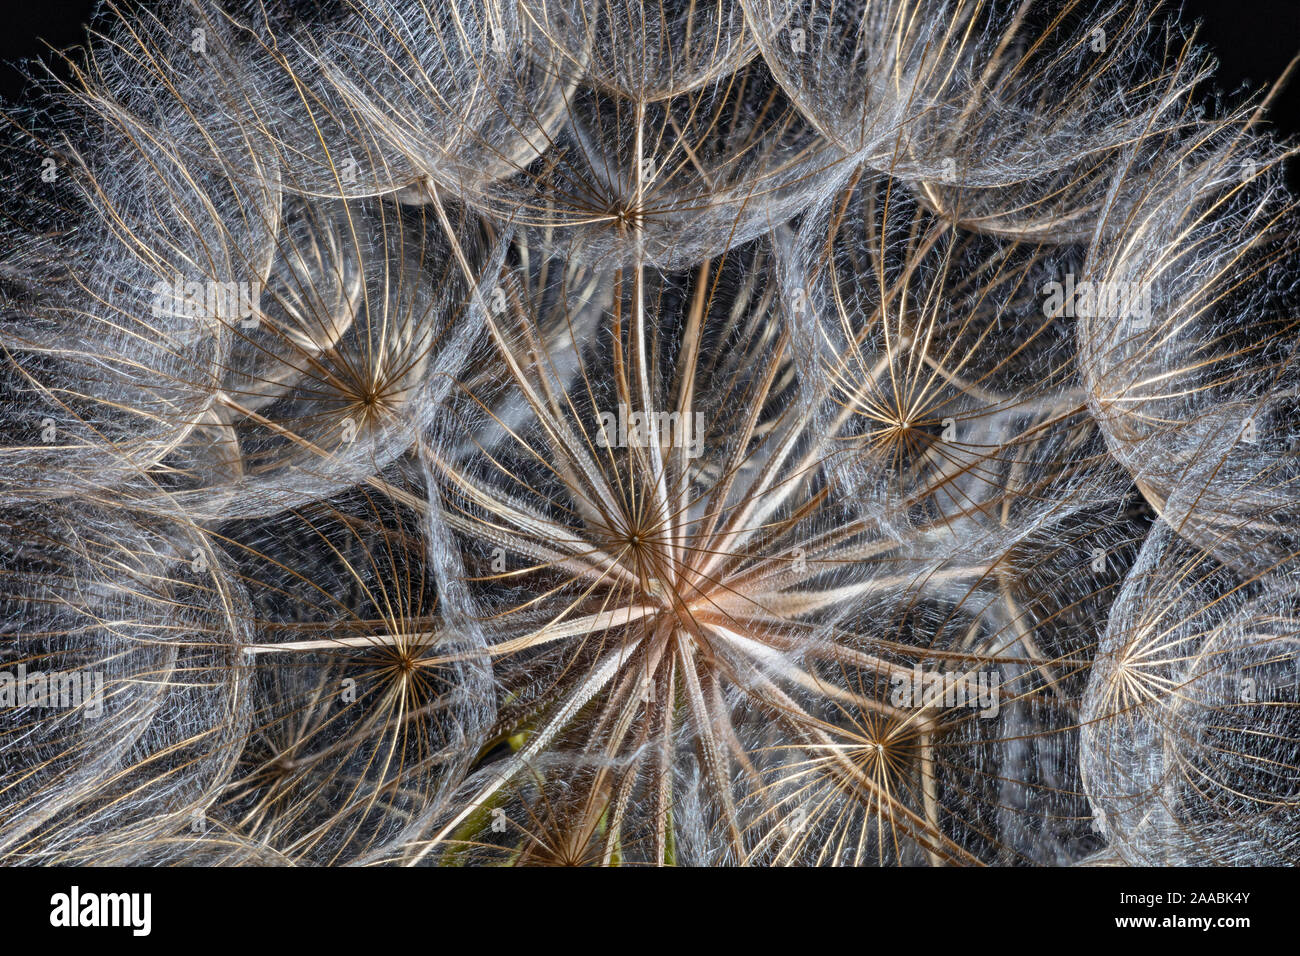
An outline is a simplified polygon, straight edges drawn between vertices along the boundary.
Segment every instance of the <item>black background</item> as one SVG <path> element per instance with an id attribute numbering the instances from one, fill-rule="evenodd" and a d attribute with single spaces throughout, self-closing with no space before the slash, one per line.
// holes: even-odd
<path id="1" fill-rule="evenodd" d="M 1108 952 L 1176 952 L 1195 939 L 1193 951 L 1258 952 L 1294 935 L 1295 870 L 1074 868 L 1044 872 L 1030 869 L 905 868 L 889 872 L 622 869 L 578 871 L 427 868 L 416 874 L 388 868 L 249 870 L 186 868 L 166 871 L 46 868 L 34 870 L 0 869 L 5 946 L 21 953 L 71 952 L 90 946 L 132 951 L 141 946 L 186 954 L 200 940 L 203 951 L 348 956 L 415 951 L 435 955 L 485 947 L 512 952 L 548 940 L 548 950 L 597 949 L 613 954 L 682 945 L 701 954 L 793 951 L 862 956 L 876 953 L 1074 951 L 1096 941 Z M 75 884 L 84 892 L 152 892 L 152 934 L 140 939 L 124 928 L 50 928 L 50 898 Z M 1121 893 L 1168 893 L 1249 892 L 1247 904 L 1183 906 L 1120 904 Z M 1249 928 L 1175 929 L 1116 928 L 1116 917 L 1249 917 Z"/>

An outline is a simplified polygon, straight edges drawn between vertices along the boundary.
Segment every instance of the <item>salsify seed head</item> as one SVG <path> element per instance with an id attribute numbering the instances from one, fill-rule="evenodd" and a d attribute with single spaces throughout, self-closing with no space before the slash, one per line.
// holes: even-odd
<path id="1" fill-rule="evenodd" d="M 0 861 L 24 864 L 271 865 L 1037 865 L 1294 863 L 1297 855 L 1297 348 L 1296 203 L 1283 174 L 1293 148 L 1266 130 L 1270 92 L 1230 100 L 1213 91 L 1213 59 L 1183 24 L 1143 0 L 1092 6 L 1072 0 L 339 0 L 333 3 L 184 1 L 104 6 L 83 47 L 30 66 L 31 89 L 2 113 L 0 226 Z"/>

